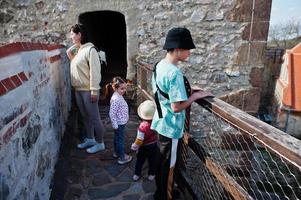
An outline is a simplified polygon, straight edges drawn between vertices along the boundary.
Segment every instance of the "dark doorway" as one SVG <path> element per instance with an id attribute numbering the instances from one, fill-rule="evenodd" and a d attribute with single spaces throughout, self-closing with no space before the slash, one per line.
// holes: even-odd
<path id="1" fill-rule="evenodd" d="M 96 11 L 94 12 L 89 12 L 83 13 L 79 15 L 79 23 L 84 24 L 87 28 L 88 35 L 88 39 L 98 48 L 106 52 L 107 66 L 102 68 L 102 81 L 101 85 L 103 86 L 111 81 L 114 76 L 121 76 L 122 78 L 126 78 L 127 67 L 126 48 L 126 27 L 124 15 L 118 12 L 112 11 Z"/>

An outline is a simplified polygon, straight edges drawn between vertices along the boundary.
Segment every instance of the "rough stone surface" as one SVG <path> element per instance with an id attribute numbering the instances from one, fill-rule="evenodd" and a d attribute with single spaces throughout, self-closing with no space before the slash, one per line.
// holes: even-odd
<path id="1" fill-rule="evenodd" d="M 263 74 L 262 70 L 263 72 L 263 68 L 257 68 L 255 67 L 251 69 L 250 76 L 250 82 L 253 87 L 257 87 L 261 88 L 262 85 L 261 84 L 263 83 L 262 79 Z"/>
<path id="2" fill-rule="evenodd" d="M 10 91 L 0 96 L 0 173 L 4 182 L 0 182 L 0 199 L 40 199 L 49 199 L 50 193 L 49 186 L 50 186 L 55 164 L 58 158 L 58 154 L 60 146 L 61 138 L 63 134 L 71 105 L 71 95 L 69 75 L 69 63 L 65 54 L 66 49 L 58 46 L 51 46 L 29 43 L 17 43 L 1 47 L 0 54 L 0 80 L 4 79 L 9 80 L 9 77 L 18 77 L 17 74 L 22 74 L 20 81 L 15 83 L 20 87 L 11 87 Z M 3 5 L 9 1 L 1 1 L 0 4 Z M 10 189 L 7 194 L 6 186 Z M 5 54 L 6 49 L 10 54 Z M 52 58 L 58 58 L 55 62 Z"/>
<path id="3" fill-rule="evenodd" d="M 257 22 L 253 22 L 252 27 L 252 32 L 251 29 L 251 22 L 246 26 L 242 34 L 242 38 L 243 40 L 247 40 L 251 39 L 252 41 L 255 40 L 262 41 L 266 41 L 268 36 L 269 24 L 269 22 L 267 21 L 261 21 Z M 251 36 L 250 34 L 251 32 Z"/>
<path id="4" fill-rule="evenodd" d="M 250 70 L 246 67 L 250 67 L 255 65 L 264 67 L 263 66 L 263 64 L 265 55 L 265 51 L 264 51 L 266 44 L 261 42 L 254 42 L 250 43 L 245 43 L 240 46 L 236 59 L 234 60 L 234 64 L 240 66 L 244 66 L 244 68 L 246 71 Z"/>
<path id="5" fill-rule="evenodd" d="M 115 12 L 121 13 L 124 17 L 126 25 L 127 53 L 127 77 L 135 82 L 137 71 L 137 63 L 142 62 L 153 64 L 162 58 L 164 54 L 162 47 L 167 31 L 174 26 L 184 26 L 190 29 L 197 48 L 192 53 L 188 63 L 182 66 L 183 70 L 192 83 L 200 86 L 207 90 L 211 90 L 215 95 L 220 96 L 242 89 L 248 88 L 251 84 L 247 79 L 241 79 L 242 83 L 236 84 L 236 78 L 224 78 L 225 69 L 238 66 L 240 73 L 248 76 L 250 69 L 244 65 L 257 65 L 263 68 L 263 60 L 262 55 L 265 45 L 269 23 L 271 4 L 271 0 L 231 0 L 215 1 L 211 0 L 201 1 L 197 0 L 185 1 L 160 1 L 154 2 L 150 0 L 116 1 L 104 0 L 100 2 L 73 1 L 65 0 L 58 2 L 54 0 L 48 1 L 2 1 L 1 5 L 6 16 L 2 17 L 3 25 L 1 31 L 0 44 L 18 41 L 27 41 L 53 43 L 62 43 L 70 46 L 70 40 L 67 35 L 70 26 L 77 22 L 79 15 L 88 12 L 109 10 Z M 247 41 L 252 41 L 251 50 L 246 50 Z M 214 73 L 219 75 L 205 77 L 201 75 Z M 252 22 L 252 11 L 254 1 L 254 13 Z M 253 36 L 249 38 L 251 30 Z M 251 20 L 253 25 L 250 31 Z M 253 40 L 259 42 L 254 44 Z"/>
<path id="6" fill-rule="evenodd" d="M 113 132 L 108 117 L 108 106 L 100 106 L 101 116 L 106 129 L 104 141 L 106 146 L 105 150 L 92 155 L 85 152 L 85 150 L 76 150 L 76 144 L 80 142 L 79 137 L 79 129 L 73 127 L 76 127 L 76 117 L 73 117 L 73 120 L 69 120 L 70 126 L 66 129 L 66 133 L 63 139 L 62 144 L 63 144 L 60 155 L 61 158 L 58 162 L 53 180 L 52 189 L 51 200 L 64 199 L 83 199 L 87 200 L 91 199 L 151 199 L 152 195 L 155 190 L 155 182 L 147 180 L 147 164 L 146 162 L 142 173 L 142 177 L 136 182 L 131 179 L 134 174 L 134 167 L 136 158 L 135 153 L 130 150 L 130 144 L 134 141 L 139 121 L 138 117 L 135 111 L 137 109 L 131 109 L 130 119 L 126 131 L 127 136 L 125 142 L 126 152 L 134 157 L 131 162 L 124 165 L 120 165 L 117 163 L 117 159 L 113 158 Z M 72 152 L 77 151 L 82 152 L 83 155 L 79 156 Z M 71 113 L 74 116 L 78 114 L 74 109 Z"/>

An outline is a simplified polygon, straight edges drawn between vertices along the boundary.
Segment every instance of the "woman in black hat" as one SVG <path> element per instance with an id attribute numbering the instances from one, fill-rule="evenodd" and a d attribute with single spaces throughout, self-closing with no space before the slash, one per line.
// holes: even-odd
<path id="1" fill-rule="evenodd" d="M 159 147 L 160 151 L 158 169 L 156 175 L 156 184 L 157 188 L 153 198 L 163 200 L 168 199 L 172 199 L 173 183 L 173 171 L 175 166 L 178 142 L 179 139 L 183 137 L 185 114 L 185 109 L 192 104 L 195 100 L 208 96 L 212 96 L 212 94 L 201 90 L 193 93 L 190 97 L 187 96 L 184 84 L 183 74 L 177 66 L 179 61 L 184 61 L 190 56 L 190 50 L 195 48 L 189 29 L 178 27 L 170 30 L 167 35 L 163 49 L 167 50 L 167 54 L 155 67 L 152 79 L 152 85 L 157 107 L 152 123 L 151 128 L 159 133 Z"/>

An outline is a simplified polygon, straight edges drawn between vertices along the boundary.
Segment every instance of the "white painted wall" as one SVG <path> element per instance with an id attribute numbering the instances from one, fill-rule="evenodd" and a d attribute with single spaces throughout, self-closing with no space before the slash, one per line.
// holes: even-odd
<path id="1" fill-rule="evenodd" d="M 69 77 L 69 63 L 65 55 L 65 48 L 48 51 L 47 49 L 40 50 L 24 51 L 6 57 L 0 58 L 0 80 L 24 71 L 29 80 L 23 82 L 20 86 L 9 91 L 0 97 L 0 176 L 2 195 L 8 199 L 39 199 L 49 199 L 50 193 L 49 187 L 52 177 L 54 171 L 54 167 L 58 157 L 60 142 L 64 131 L 65 125 L 71 105 L 71 93 Z M 61 58 L 53 62 L 50 58 L 59 55 Z M 5 188 L 9 190 L 9 195 L 5 194 Z M 11 137 L 7 137 L 10 129 Z"/>

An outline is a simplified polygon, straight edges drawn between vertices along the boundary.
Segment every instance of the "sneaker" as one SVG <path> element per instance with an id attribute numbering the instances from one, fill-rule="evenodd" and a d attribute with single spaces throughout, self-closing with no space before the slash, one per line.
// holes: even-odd
<path id="1" fill-rule="evenodd" d="M 88 153 L 95 153 L 101 151 L 105 149 L 105 147 L 104 143 L 96 143 L 95 145 L 91 147 L 86 150 Z"/>
<path id="2" fill-rule="evenodd" d="M 87 147 L 92 146 L 96 144 L 96 142 L 94 138 L 93 139 L 85 138 L 83 143 L 78 144 L 77 147 L 77 148 L 82 149 L 86 148 Z"/>
<path id="3" fill-rule="evenodd" d="M 132 160 L 132 156 L 125 154 L 124 159 L 120 159 L 120 157 L 117 162 L 119 163 L 117 164 L 125 164 L 131 161 Z"/>
<path id="4" fill-rule="evenodd" d="M 155 175 L 149 175 L 148 178 L 149 181 L 153 181 L 155 179 Z"/>
<path id="5" fill-rule="evenodd" d="M 112 155 L 114 158 L 118 158 L 118 155 L 114 152 Z"/>
<path id="6" fill-rule="evenodd" d="M 135 182 L 136 181 L 140 178 L 139 176 L 135 174 L 132 178 Z"/>

